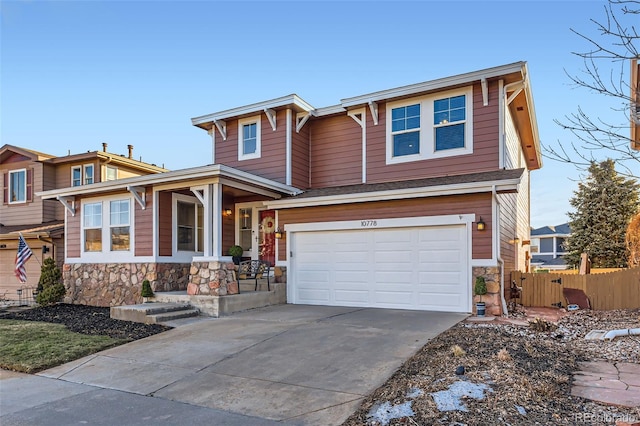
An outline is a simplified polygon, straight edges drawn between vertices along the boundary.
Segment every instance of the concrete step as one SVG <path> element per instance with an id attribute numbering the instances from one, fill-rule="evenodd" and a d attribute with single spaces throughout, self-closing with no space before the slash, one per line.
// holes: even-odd
<path id="1" fill-rule="evenodd" d="M 148 323 L 162 323 L 175 320 L 184 318 L 195 317 L 199 315 L 199 311 L 196 309 L 190 308 L 192 309 L 186 309 L 148 315 L 147 316 Z"/>
<path id="2" fill-rule="evenodd" d="M 115 306 L 110 308 L 110 314 L 111 318 L 121 320 L 143 323 L 153 323 L 157 322 L 153 316 L 168 314 L 184 311 L 190 311 L 194 310 L 190 303 L 155 303 L 147 303 L 135 305 L 129 305 Z"/>

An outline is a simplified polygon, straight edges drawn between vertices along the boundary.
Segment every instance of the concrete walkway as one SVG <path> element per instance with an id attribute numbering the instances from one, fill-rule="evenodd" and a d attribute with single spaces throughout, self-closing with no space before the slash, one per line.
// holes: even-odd
<path id="1" fill-rule="evenodd" d="M 465 318 L 465 314 L 293 305 L 279 305 L 216 319 L 186 320 L 185 324 L 167 332 L 104 351 L 32 376 L 3 373 L 0 383 L 0 421 L 3 425 L 22 424 L 67 424 L 85 422 L 92 424 L 189 424 L 198 422 L 217 425 L 254 424 L 298 424 L 339 425 L 355 410 L 366 395 L 384 383 L 400 366 L 429 340 Z"/>
<path id="2" fill-rule="evenodd" d="M 574 374 L 574 382 L 571 393 L 573 396 L 577 396 L 609 404 L 628 407 L 640 407 L 640 365 L 632 363 L 588 362 L 583 362 L 579 364 L 582 369 Z"/>

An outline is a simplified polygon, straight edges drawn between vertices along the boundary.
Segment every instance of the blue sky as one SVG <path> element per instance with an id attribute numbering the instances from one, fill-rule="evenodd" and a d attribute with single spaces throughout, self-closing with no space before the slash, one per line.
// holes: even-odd
<path id="1" fill-rule="evenodd" d="M 591 19 L 603 19 L 605 1 L 423 1 L 397 2 L 375 1 L 197 2 L 170 1 L 1 1 L 0 144 L 12 144 L 56 155 L 101 149 L 101 142 L 108 142 L 110 152 L 126 154 L 128 144 L 134 145 L 134 157 L 172 169 L 210 164 L 211 148 L 209 135 L 191 125 L 190 118 L 295 93 L 316 107 L 335 105 L 343 98 L 520 61 L 528 62 L 542 144 L 568 143 L 575 138 L 552 122 L 576 111 L 578 105 L 603 117 L 611 113 L 603 98 L 572 86 L 564 71 L 577 75 L 583 68 L 581 60 L 570 52 L 587 50 L 589 46 L 569 29 L 596 36 Z M 532 173 L 532 227 L 565 223 L 570 199 L 581 174 L 571 166 L 546 159 L 543 168 Z"/>

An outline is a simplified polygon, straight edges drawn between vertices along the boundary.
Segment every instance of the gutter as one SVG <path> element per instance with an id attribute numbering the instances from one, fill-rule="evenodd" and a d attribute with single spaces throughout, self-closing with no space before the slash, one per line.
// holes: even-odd
<path id="1" fill-rule="evenodd" d="M 508 316 L 508 309 L 504 295 L 504 261 L 501 256 L 500 249 L 499 237 L 498 232 L 498 226 L 496 226 L 492 227 L 496 232 L 496 238 L 494 238 L 494 242 L 496 255 L 498 262 L 501 266 L 500 289 L 500 298 L 503 312 L 503 316 Z M 492 196 L 495 201 L 496 205 L 496 213 L 494 216 L 496 221 L 496 225 L 499 218 L 499 211 L 500 203 L 498 199 L 495 184 L 492 189 Z"/>

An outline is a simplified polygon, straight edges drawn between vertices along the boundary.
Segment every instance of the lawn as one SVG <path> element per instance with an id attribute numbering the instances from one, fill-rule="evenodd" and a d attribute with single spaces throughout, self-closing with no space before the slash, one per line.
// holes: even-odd
<path id="1" fill-rule="evenodd" d="M 87 335 L 70 331 L 62 324 L 28 321 L 0 319 L 0 368 L 27 373 L 33 373 L 74 360 L 87 355 L 127 342 L 127 339 L 118 339 L 100 335 Z"/>

